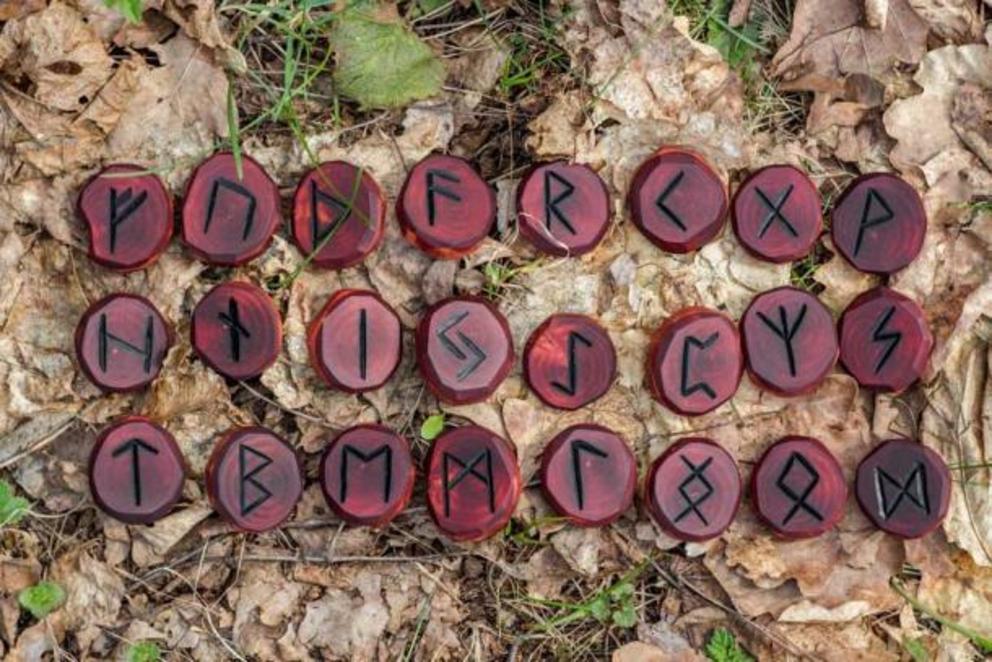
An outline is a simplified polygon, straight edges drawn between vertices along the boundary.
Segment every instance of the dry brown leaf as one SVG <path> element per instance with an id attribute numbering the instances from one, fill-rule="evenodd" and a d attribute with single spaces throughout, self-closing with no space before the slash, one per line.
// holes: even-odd
<path id="1" fill-rule="evenodd" d="M 982 33 L 982 22 L 978 4 L 972 0 L 909 0 L 910 4 L 919 16 L 926 21 L 932 31 L 944 39 L 959 44 L 978 41 Z"/>

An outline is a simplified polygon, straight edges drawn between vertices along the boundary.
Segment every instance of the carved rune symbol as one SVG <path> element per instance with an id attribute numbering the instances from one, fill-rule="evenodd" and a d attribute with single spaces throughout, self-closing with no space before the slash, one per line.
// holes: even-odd
<path id="1" fill-rule="evenodd" d="M 242 444 L 239 448 L 239 486 L 241 515 L 245 516 L 264 503 L 272 496 L 272 492 L 254 477 L 274 462 L 273 460 L 262 452 Z M 262 494 L 249 502 L 247 498 L 246 483 L 252 486 Z M 261 460 L 249 471 L 249 454 Z"/>
<path id="2" fill-rule="evenodd" d="M 473 477 L 486 485 L 488 493 L 488 504 L 490 512 L 495 512 L 495 492 L 493 482 L 491 450 L 485 449 L 477 454 L 467 463 L 451 453 L 445 452 L 443 456 L 443 474 L 445 478 L 444 488 L 445 516 L 450 518 L 450 491 L 457 487 L 460 482 L 469 476 Z M 450 462 L 458 464 L 461 468 L 454 479 L 448 481 Z M 476 467 L 484 461 L 485 473 L 478 471 Z"/>
<path id="3" fill-rule="evenodd" d="M 886 327 L 894 314 L 896 308 L 892 306 L 881 316 L 872 333 L 872 341 L 879 343 L 887 343 L 879 359 L 876 363 L 874 370 L 875 375 L 879 373 L 889 360 L 902 339 L 902 332 L 887 330 Z"/>
<path id="4" fill-rule="evenodd" d="M 778 306 L 779 318 L 779 325 L 775 323 L 760 311 L 756 313 L 762 321 L 774 334 L 780 338 L 785 346 L 790 374 L 793 378 L 797 375 L 796 362 L 793 341 L 797 333 L 800 329 L 807 313 L 807 304 L 803 303 L 795 320 L 790 326 L 788 316 L 784 306 Z"/>
<path id="5" fill-rule="evenodd" d="M 701 342 L 697 337 L 689 335 L 683 343 L 681 370 L 681 382 L 680 389 L 682 397 L 688 397 L 700 390 L 711 399 L 716 399 L 716 394 L 714 390 L 705 380 L 689 384 L 691 363 L 690 348 L 695 347 L 702 351 L 707 349 L 715 343 L 719 336 L 719 332 L 715 332 Z"/>
<path id="6" fill-rule="evenodd" d="M 801 509 L 820 521 L 824 519 L 822 514 L 806 501 L 820 481 L 820 476 L 813 465 L 801 454 L 797 452 L 793 452 L 784 466 L 775 483 L 783 493 L 793 501 L 793 505 L 782 521 L 782 525 L 787 524 L 797 513 Z M 790 475 L 797 466 L 801 468 L 796 471 L 803 471 L 808 479 L 804 487 L 795 490 L 789 485 Z"/>
<path id="7" fill-rule="evenodd" d="M 707 468 L 713 462 L 713 457 L 709 457 L 697 466 L 683 454 L 678 456 L 686 466 L 689 471 L 688 475 L 679 483 L 678 490 L 686 503 L 685 508 L 674 518 L 673 522 L 678 522 L 692 513 L 696 515 L 703 524 L 708 526 L 709 522 L 698 507 L 704 503 L 715 493 L 715 489 L 705 476 Z M 694 496 L 688 489 L 696 481 L 703 486 L 703 492 Z"/>
<path id="8" fill-rule="evenodd" d="M 587 441 L 579 439 L 574 439 L 571 444 L 571 456 L 577 503 L 580 510 L 584 510 L 584 502 L 585 498 L 583 484 L 583 475 L 581 465 L 581 453 L 585 452 L 600 458 L 608 458 L 609 454 Z"/>
<path id="9" fill-rule="evenodd" d="M 592 347 L 592 342 L 584 336 L 574 331 L 569 333 L 568 342 L 568 385 L 552 380 L 551 385 L 561 391 L 570 396 L 574 396 L 576 392 L 578 377 L 578 367 L 577 352 L 579 342 L 587 347 Z"/>
<path id="10" fill-rule="evenodd" d="M 228 311 L 218 313 L 218 316 L 222 323 L 228 327 L 232 360 L 236 362 L 240 361 L 241 353 L 241 337 L 250 338 L 250 333 L 240 320 L 238 302 L 231 296 L 228 303 Z"/>
<path id="11" fill-rule="evenodd" d="M 434 226 L 436 218 L 436 208 L 435 193 L 452 201 L 461 202 L 462 198 L 452 190 L 443 186 L 437 185 L 437 180 L 442 180 L 454 183 L 459 183 L 462 181 L 457 176 L 445 170 L 431 169 L 426 174 L 427 197 L 426 201 L 428 218 L 429 225 Z"/>
<path id="12" fill-rule="evenodd" d="M 456 329 L 455 333 L 462 345 L 472 354 L 472 358 L 464 351 L 448 336 L 448 332 L 458 325 L 470 314 L 467 310 L 453 315 L 441 325 L 437 335 L 443 346 L 452 354 L 461 361 L 467 362 L 457 374 L 456 379 L 461 382 L 477 370 L 487 357 L 486 353 L 470 338 L 461 331 Z"/>
<path id="13" fill-rule="evenodd" d="M 154 324 L 152 315 L 147 316 L 146 328 L 143 340 L 145 347 L 139 347 L 109 332 L 106 314 L 101 314 L 98 337 L 98 352 L 99 364 L 101 371 L 106 372 L 108 368 L 109 350 L 111 341 L 115 342 L 124 350 L 143 357 L 143 369 L 146 374 L 151 371 L 152 353 L 154 338 Z"/>
<path id="14" fill-rule="evenodd" d="M 147 199 L 148 195 L 147 191 L 143 191 L 134 198 L 130 187 L 119 194 L 117 189 L 111 187 L 109 191 L 110 201 L 110 219 L 109 248 L 112 254 L 116 249 L 118 226 L 133 215 Z"/>
<path id="15" fill-rule="evenodd" d="M 385 444 L 368 453 L 364 453 L 350 444 L 346 444 L 343 449 L 340 473 L 340 499 L 342 503 L 347 500 L 348 484 L 348 464 L 349 456 L 354 456 L 364 463 L 368 463 L 376 459 L 380 456 L 384 456 L 384 474 L 383 503 L 388 503 L 391 495 L 392 479 L 392 469 L 393 453 L 392 448 Z"/>
<path id="16" fill-rule="evenodd" d="M 798 233 L 793 225 L 781 210 L 793 191 L 794 185 L 790 184 L 774 203 L 770 199 L 764 191 L 759 187 L 755 188 L 757 194 L 770 211 L 766 216 L 757 237 L 762 238 L 771 226 L 777 219 L 793 237 L 798 237 Z"/>
<path id="17" fill-rule="evenodd" d="M 568 232 L 574 235 L 577 233 L 571 222 L 563 210 L 557 206 L 574 193 L 574 185 L 560 175 L 547 169 L 544 178 L 544 204 L 546 229 L 550 232 L 552 223 L 552 216 L 560 222 Z M 559 183 L 559 190 L 556 195 L 552 195 L 553 183 Z"/>
<path id="18" fill-rule="evenodd" d="M 242 241 L 247 239 L 252 230 L 257 202 L 255 196 L 246 187 L 225 178 L 221 177 L 214 180 L 209 198 L 207 213 L 204 225 L 204 234 L 208 233 L 212 222 L 221 188 L 226 189 L 242 197 L 247 201 L 247 205 L 243 221 Z"/>
<path id="19" fill-rule="evenodd" d="M 854 255 L 857 256 L 862 246 L 866 229 L 894 220 L 895 215 L 890 206 L 887 202 L 877 190 L 873 188 L 869 188 L 862 212 L 860 222 L 858 233 L 854 249 Z M 882 211 L 874 216 L 871 215 L 873 203 L 876 203 L 882 207 Z"/>
<path id="20" fill-rule="evenodd" d="M 319 188 L 315 181 L 311 180 L 310 184 L 312 249 L 316 249 L 327 237 L 336 233 L 350 215 L 351 206 L 335 197 L 326 193 Z M 332 218 L 329 226 L 322 231 L 319 212 L 322 204 L 332 212 Z"/>
<path id="21" fill-rule="evenodd" d="M 904 498 L 912 502 L 915 506 L 929 515 L 931 511 L 927 494 L 926 467 L 918 461 L 902 483 L 879 466 L 875 469 L 875 485 L 880 514 L 883 519 L 889 519 L 898 509 Z M 890 495 L 886 486 L 890 486 L 898 490 L 894 495 Z"/>
<path id="22" fill-rule="evenodd" d="M 360 378 L 364 381 L 367 377 L 368 339 L 367 326 L 367 310 L 363 307 L 360 312 L 359 321 L 359 366 Z"/>
<path id="23" fill-rule="evenodd" d="M 135 506 L 140 506 L 142 503 L 142 494 L 140 464 L 139 454 L 143 451 L 148 452 L 155 455 L 160 454 L 158 450 L 141 439 L 136 438 L 132 438 L 118 446 L 112 453 L 112 457 L 116 458 L 125 453 L 130 453 L 131 457 L 131 469 L 134 499 Z"/>
<path id="24" fill-rule="evenodd" d="M 682 218 L 667 205 L 666 201 L 670 194 L 677 188 L 684 178 L 685 174 L 685 170 L 680 170 L 672 180 L 663 190 L 655 201 L 656 207 L 675 225 L 684 232 L 687 231 L 687 227 Z"/>

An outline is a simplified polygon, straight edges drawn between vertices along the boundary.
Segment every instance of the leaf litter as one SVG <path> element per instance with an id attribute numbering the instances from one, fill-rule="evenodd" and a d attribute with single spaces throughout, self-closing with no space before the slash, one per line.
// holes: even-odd
<path id="1" fill-rule="evenodd" d="M 78 185 L 102 163 L 123 159 L 150 167 L 179 195 L 193 165 L 228 139 L 228 80 L 244 108 L 251 108 L 241 73 L 246 56 L 233 37 L 244 18 L 197 0 L 145 2 L 144 23 L 136 26 L 93 2 L 14 3 L 0 31 L 0 210 L 0 348 L 0 462 L 17 493 L 31 498 L 30 512 L 0 537 L 0 651 L 18 660 L 65 652 L 80 656 L 119 657 L 143 639 L 181 656 L 271 659 L 497 656 L 512 653 L 596 656 L 613 650 L 615 659 L 698 658 L 694 650 L 733 650 L 734 640 L 707 649 L 715 628 L 731 628 L 750 654 L 896 657 L 913 650 L 961 658 L 981 644 L 947 622 L 989 635 L 992 516 L 986 421 L 989 323 L 990 174 L 990 50 L 974 3 L 924 0 L 796 2 L 788 33 L 763 43 L 765 71 L 784 93 L 812 91 L 805 133 L 755 129 L 745 119 L 760 103 L 748 73 L 693 36 L 701 18 L 691 2 L 585 1 L 522 17 L 500 2 L 428 10 L 425 18 L 390 14 L 430 83 L 419 89 L 362 99 L 363 76 L 306 63 L 344 101 L 324 106 L 291 102 L 308 120 L 303 136 L 264 125 L 242 136 L 244 151 L 259 159 L 287 192 L 313 160 L 345 158 L 371 172 L 394 200 L 409 166 L 436 149 L 474 157 L 501 191 L 509 191 L 529 160 L 568 158 L 593 166 L 611 189 L 615 222 L 600 248 L 581 259 L 543 261 L 504 223 L 477 256 L 443 269 L 402 240 L 391 218 L 383 246 L 364 266 L 332 275 L 309 269 L 274 294 L 285 315 L 285 351 L 259 381 L 229 385 L 194 359 L 186 337 L 191 307 L 212 284 L 233 274 L 266 284 L 282 282 L 305 257 L 281 237 L 253 264 L 222 275 L 192 260 L 176 243 L 146 272 L 121 276 L 90 265 L 72 205 Z M 746 507 L 722 538 L 682 549 L 634 511 L 606 530 L 563 527 L 536 490 L 526 489 L 511 531 L 483 544 L 458 546 L 440 539 L 419 503 L 384 532 L 343 528 L 311 486 L 289 526 L 262 536 L 237 536 L 213 516 L 199 482 L 215 437 L 233 424 L 265 424 L 299 445 L 310 476 L 329 435 L 354 423 L 380 421 L 407 435 L 419 458 L 439 428 L 474 420 L 516 444 L 526 482 L 535 477 L 542 444 L 566 425 L 589 420 L 614 428 L 631 444 L 643 468 L 680 435 L 704 431 L 724 444 L 747 470 L 772 440 L 787 432 L 816 435 L 838 456 L 847 478 L 872 443 L 896 432 L 916 435 L 945 456 L 956 476 L 950 515 L 938 535 L 906 544 L 873 531 L 851 500 L 839 528 L 817 539 L 787 544 L 770 536 Z M 938 343 L 925 383 L 899 399 L 867 395 L 839 371 L 811 395 L 787 401 L 758 391 L 746 379 L 734 400 L 700 419 L 684 420 L 659 407 L 643 389 L 643 356 L 651 332 L 665 317 L 688 305 L 708 305 L 738 317 L 754 293 L 791 282 L 791 267 L 762 264 L 744 253 L 728 231 L 695 255 L 661 254 L 627 222 L 621 196 L 640 161 L 662 143 L 691 144 L 733 182 L 746 170 L 782 160 L 807 169 L 828 196 L 859 170 L 894 169 L 921 189 L 931 220 L 924 253 L 892 283 L 922 303 Z M 454 291 L 489 292 L 509 319 L 516 346 L 552 311 L 598 315 L 617 347 L 620 375 L 608 395 L 581 413 L 548 409 L 525 387 L 518 368 L 488 402 L 459 407 L 441 405 L 425 393 L 413 364 L 409 333 L 397 377 L 379 391 L 358 397 L 327 390 L 308 366 L 305 326 L 331 292 L 342 287 L 375 287 L 411 330 L 423 306 Z M 132 410 L 155 416 L 173 432 L 191 466 L 180 509 L 149 528 L 121 525 L 97 512 L 90 501 L 83 468 L 95 435 L 113 417 Z M 177 340 L 160 379 L 144 394 L 102 397 L 76 370 L 70 333 L 86 304 L 115 289 L 145 294 L 176 326 Z M 533 598 L 590 606 L 630 568 L 649 559 L 618 619 L 590 616 L 548 630 L 540 624 L 555 616 Z M 824 239 L 811 281 L 835 313 L 874 282 L 847 269 Z M 534 22 L 530 46 L 571 67 L 542 70 L 529 84 L 503 83 L 522 53 L 509 38 L 515 18 Z M 65 602 L 36 622 L 22 620 L 17 595 L 44 579 L 65 589 Z M 719 18 L 738 30 L 763 2 L 754 0 Z M 931 612 L 915 611 L 889 583 L 893 576 Z M 438 62 L 448 78 L 438 91 Z"/>

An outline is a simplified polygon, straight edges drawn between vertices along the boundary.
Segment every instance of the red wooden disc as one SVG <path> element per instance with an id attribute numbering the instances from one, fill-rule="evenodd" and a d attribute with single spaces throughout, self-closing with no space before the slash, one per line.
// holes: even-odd
<path id="1" fill-rule="evenodd" d="M 387 427 L 380 425 L 359 425 L 346 430 L 336 437 L 326 449 L 322 458 L 320 472 L 321 487 L 328 504 L 337 515 L 350 524 L 383 527 L 405 509 L 410 500 L 414 486 L 415 470 L 409 447 L 405 440 Z"/>
<path id="2" fill-rule="evenodd" d="M 817 188 L 805 173 L 790 165 L 771 165 L 756 171 L 745 180 L 734 196 L 732 221 L 734 229 L 743 246 L 758 258 L 778 263 L 788 262 L 799 259 L 808 254 L 819 236 L 823 226 L 821 200 Z"/>
<path id="3" fill-rule="evenodd" d="M 127 416 L 115 421 L 101 432 L 91 452 L 88 469 L 90 489 L 94 500 L 102 510 L 115 519 L 132 524 L 149 524 L 168 514 L 181 497 L 185 474 L 185 463 L 180 450 L 169 432 L 149 419 L 141 416 Z"/>
<path id="4" fill-rule="evenodd" d="M 860 295 L 850 304 L 841 317 L 839 328 L 842 364 L 862 386 L 884 391 L 901 392 L 917 381 L 925 370 L 933 345 L 933 338 L 923 312 L 915 302 L 900 293 L 885 287 L 878 287 Z"/>
<path id="5" fill-rule="evenodd" d="M 570 427 L 557 435 L 543 451 L 540 473 L 542 491 L 554 510 L 574 524 L 581 526 L 605 526 L 617 520 L 632 504 L 637 480 L 637 466 L 635 458 L 626 443 L 613 432 L 599 425 L 585 424 Z"/>
<path id="6" fill-rule="evenodd" d="M 501 313 L 488 301 L 479 297 L 468 296 L 447 299 L 437 303 L 426 312 L 417 327 L 416 340 L 418 366 L 428 386 L 439 399 L 455 404 L 464 404 L 484 400 L 496 390 L 510 371 L 514 358 L 512 339 L 507 322 Z"/>
<path id="7" fill-rule="evenodd" d="M 548 318 L 532 333 L 525 347 L 523 365 L 525 377 L 531 389 L 549 406 L 570 410 L 578 409 L 598 399 L 608 391 L 616 376 L 616 353 L 608 333 L 594 320 L 584 315 L 572 314 L 557 314 Z"/>
<path id="8" fill-rule="evenodd" d="M 86 223 L 89 233 L 89 255 L 92 260 L 105 267 L 120 271 L 130 271 L 145 268 L 155 261 L 167 247 L 173 231 L 173 209 L 171 197 L 158 177 L 139 166 L 130 164 L 114 164 L 105 168 L 88 180 L 80 193 L 77 203 L 78 216 Z"/>
<path id="9" fill-rule="evenodd" d="M 236 162 L 232 153 L 222 152 L 209 158 L 197 167 L 187 187 L 182 214 L 182 239 L 191 250 L 200 259 L 215 265 L 234 266 L 248 262 L 264 252 L 281 222 L 279 190 L 276 185 L 260 164 L 246 155 L 241 156 L 243 176 L 239 176 Z"/>
<path id="10" fill-rule="evenodd" d="M 337 161 L 323 163 L 306 174 L 300 182 L 294 195 L 292 232 L 295 243 L 306 256 L 319 248 L 312 262 L 319 267 L 333 269 L 343 269 L 357 264 L 377 248 L 384 234 L 385 202 L 383 193 L 375 179 L 367 172 L 349 163 Z"/>
<path id="11" fill-rule="evenodd" d="M 514 447 L 497 435 L 480 426 L 467 426 L 446 431 L 432 445 L 427 458 L 427 502 L 432 517 L 440 530 L 450 538 L 457 541 L 476 541 L 491 537 L 505 527 L 513 513 L 521 493 L 521 480 Z"/>
<path id="12" fill-rule="evenodd" d="M 280 316 L 269 296 L 259 288 L 249 283 L 237 281 L 217 285 L 199 302 L 193 312 L 191 327 L 191 343 L 202 361 L 227 378 L 241 380 L 256 377 L 274 363 L 279 353 L 282 342 L 282 329 Z"/>
<path id="13" fill-rule="evenodd" d="M 643 163 L 635 173 L 628 196 L 628 203 L 634 223 L 648 239 L 665 251 L 677 253 L 687 253 L 698 249 L 718 235 L 724 225 L 728 206 L 728 196 L 725 184 L 716 172 L 700 155 L 685 149 L 673 147 L 663 147 Z"/>
<path id="14" fill-rule="evenodd" d="M 666 320 L 653 335 L 648 354 L 646 370 L 649 385 L 656 399 L 671 410 L 683 415 L 698 415 L 711 411 L 736 394 L 743 371 L 743 357 L 737 328 L 729 318 L 715 311 L 700 307 L 692 307 L 683 310 Z"/>
<path id="15" fill-rule="evenodd" d="M 813 295 L 792 287 L 780 287 L 761 294 L 753 299 L 740 322 L 749 376 L 763 388 L 785 396 L 800 395 L 814 390 L 833 369 L 839 354 L 836 330 L 829 310 Z"/>
<path id="16" fill-rule="evenodd" d="M 310 325 L 308 332 L 308 346 L 311 363 L 315 371 L 333 388 L 355 393 L 377 389 L 384 385 L 397 369 L 402 354 L 402 330 L 399 318 L 391 307 L 374 291 L 347 289 L 334 293 Z"/>
<path id="17" fill-rule="evenodd" d="M 262 427 L 245 427 L 231 430 L 222 437 L 213 450 L 206 469 L 206 482 L 208 495 L 213 506 L 224 519 L 241 530 L 251 532 L 263 532 L 277 527 L 290 517 L 302 493 L 304 478 L 298 456 L 289 444 L 270 430 Z"/>
<path id="18" fill-rule="evenodd" d="M 920 538 L 939 527 L 949 508 L 951 489 L 951 476 L 947 466 L 939 454 L 918 442 L 905 439 L 894 439 L 883 442 L 862 460 L 857 469 L 855 485 L 856 497 L 863 512 L 878 528 L 902 538 Z"/>
<path id="19" fill-rule="evenodd" d="M 876 173 L 862 176 L 853 181 L 838 199 L 831 216 L 831 230 L 833 242 L 842 255 L 856 268 L 869 273 L 890 274 L 907 266 L 921 250 L 927 226 L 926 213 L 919 195 L 914 187 L 895 175 L 884 173 Z"/>
<path id="20" fill-rule="evenodd" d="M 645 481 L 645 498 L 647 510 L 665 532 L 676 539 L 699 542 L 718 536 L 729 526 L 738 511 L 742 490 L 740 474 L 733 458 L 723 447 L 710 439 L 693 437 L 679 440 L 671 446 L 651 465 Z"/>
<path id="21" fill-rule="evenodd" d="M 90 381 L 105 391 L 114 392 L 140 389 L 156 378 L 172 341 L 171 332 L 166 322 L 152 303 L 143 297 L 131 294 L 117 293 L 106 296 L 93 304 L 83 313 L 75 333 L 75 348 L 80 367 Z"/>
<path id="22" fill-rule="evenodd" d="M 781 537 L 791 539 L 815 537 L 834 527 L 843 516 L 848 489 L 839 463 L 821 442 L 810 437 L 790 436 L 779 440 L 765 452 L 751 475 L 751 498 L 758 515 Z"/>
<path id="23" fill-rule="evenodd" d="M 540 251 L 557 256 L 578 256 L 590 252 L 600 243 L 608 228 L 611 214 L 609 192 L 600 177 L 586 165 L 557 161 L 535 165 L 529 169 L 518 186 L 516 203 L 520 233 Z"/>
<path id="24" fill-rule="evenodd" d="M 404 235 L 411 243 L 434 257 L 442 259 L 457 259 L 469 253 L 488 235 L 495 221 L 497 209 L 494 191 L 469 162 L 457 157 L 433 153 L 421 161 L 410 170 L 396 203 L 397 217 Z"/>

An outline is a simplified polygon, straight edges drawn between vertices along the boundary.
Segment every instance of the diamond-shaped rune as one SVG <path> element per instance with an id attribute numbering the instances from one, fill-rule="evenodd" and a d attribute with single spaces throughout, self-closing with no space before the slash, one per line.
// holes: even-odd
<path id="1" fill-rule="evenodd" d="M 806 501 L 820 481 L 820 476 L 815 468 L 801 453 L 792 452 L 777 479 L 776 484 L 783 493 L 794 503 L 782 521 L 782 525 L 787 524 L 795 515 L 801 509 L 818 520 L 823 521 L 824 517 L 819 511 Z M 807 479 L 804 486 L 796 490 L 789 483 L 795 484 L 797 478 L 802 478 L 797 472 L 804 473 Z"/>

